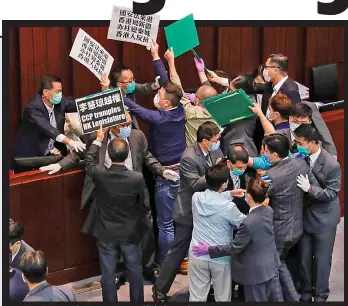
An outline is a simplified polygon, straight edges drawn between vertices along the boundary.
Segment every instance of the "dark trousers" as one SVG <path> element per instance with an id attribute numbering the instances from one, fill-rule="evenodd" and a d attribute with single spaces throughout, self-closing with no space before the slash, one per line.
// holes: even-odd
<path id="1" fill-rule="evenodd" d="M 274 277 L 266 282 L 254 285 L 245 285 L 244 288 L 245 301 L 248 302 L 282 302 L 283 300 L 282 292 L 279 280 L 279 275 L 277 271 Z"/>
<path id="2" fill-rule="evenodd" d="M 192 234 L 193 227 L 189 225 L 184 225 L 177 223 L 175 225 L 175 234 L 174 239 L 170 248 L 161 266 L 160 272 L 157 280 L 155 284 L 157 290 L 163 293 L 168 293 L 177 273 L 179 272 L 181 264 L 185 256 L 191 242 Z"/>
<path id="3" fill-rule="evenodd" d="M 311 301 L 314 296 L 314 302 L 325 302 L 329 295 L 329 280 L 331 268 L 332 256 L 336 234 L 337 227 L 336 226 L 332 228 L 326 229 L 321 233 L 309 233 L 305 231 L 300 241 L 301 255 L 301 286 L 302 292 L 301 299 L 305 301 Z"/>
<path id="4" fill-rule="evenodd" d="M 130 286 L 130 302 L 144 302 L 144 289 L 141 260 L 142 262 L 141 248 L 139 244 L 106 243 L 99 240 L 98 239 L 97 244 L 99 255 L 100 267 L 102 276 L 101 279 L 103 302 L 118 302 L 117 293 L 117 287 L 115 281 L 117 269 L 117 260 L 119 257 L 119 250 L 122 254 L 124 259 L 126 269 L 126 273 Z"/>
<path id="5" fill-rule="evenodd" d="M 289 271 L 293 280 L 294 285 L 296 290 L 300 293 L 300 268 L 301 264 L 300 253 L 300 239 L 289 251 L 286 260 L 285 260 Z"/>
<path id="6" fill-rule="evenodd" d="M 287 266 L 286 261 L 288 254 L 290 250 L 298 241 L 300 237 L 290 241 L 286 241 L 276 240 L 276 245 L 278 253 L 280 257 L 281 264 L 279 268 L 279 277 L 280 283 L 282 290 L 284 301 L 298 301 L 298 294 L 295 288 L 294 283 L 289 270 Z"/>

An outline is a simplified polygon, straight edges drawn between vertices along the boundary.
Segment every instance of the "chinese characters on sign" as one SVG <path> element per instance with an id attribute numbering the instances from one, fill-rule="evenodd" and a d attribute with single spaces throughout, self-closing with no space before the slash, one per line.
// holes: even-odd
<path id="1" fill-rule="evenodd" d="M 95 40 L 84 31 L 81 29 L 79 29 L 72 48 L 70 54 L 70 56 L 85 66 L 100 80 L 103 73 L 109 74 L 112 65 L 114 60 L 112 56 Z"/>
<path id="2" fill-rule="evenodd" d="M 134 43 L 139 44 L 145 46 L 150 50 L 151 42 L 151 38 L 157 38 L 158 31 L 160 19 L 160 15 L 138 15 L 133 13 L 132 10 L 126 8 L 114 6 L 111 20 L 107 38 L 110 39 Z"/>
<path id="3" fill-rule="evenodd" d="M 125 113 L 125 108 L 122 95 L 121 90 L 117 88 L 118 89 L 113 89 L 100 93 L 82 98 L 76 99 L 76 103 L 80 120 L 83 133 L 86 134 L 99 130 L 101 123 L 103 127 L 111 127 L 123 123 L 127 121 Z"/>

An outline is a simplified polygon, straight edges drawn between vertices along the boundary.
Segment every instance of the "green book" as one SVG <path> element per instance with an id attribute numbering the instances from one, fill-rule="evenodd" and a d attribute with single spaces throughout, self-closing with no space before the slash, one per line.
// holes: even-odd
<path id="1" fill-rule="evenodd" d="M 249 106 L 253 106 L 252 102 L 242 89 L 239 89 L 234 91 L 223 94 L 204 100 L 201 102 L 207 110 L 218 125 L 223 126 L 250 117 L 255 116 L 255 114 L 250 110 Z"/>
<path id="2" fill-rule="evenodd" d="M 174 56 L 177 57 L 198 46 L 199 44 L 199 40 L 197 31 L 194 20 L 193 13 L 187 16 L 164 28 L 167 41 L 168 48 L 173 48 Z"/>

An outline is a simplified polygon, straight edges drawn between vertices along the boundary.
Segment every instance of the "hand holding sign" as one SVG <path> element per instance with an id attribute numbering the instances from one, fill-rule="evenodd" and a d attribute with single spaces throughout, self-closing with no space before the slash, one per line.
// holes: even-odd
<path id="1" fill-rule="evenodd" d="M 159 45 L 157 43 L 155 38 L 152 38 L 151 50 L 151 54 L 153 58 L 154 59 L 160 58 L 159 57 L 159 52 L 158 54 L 159 49 Z"/>
<path id="2" fill-rule="evenodd" d="M 104 128 L 103 130 L 102 125 L 101 123 L 99 130 L 97 131 L 96 138 L 97 141 L 102 142 L 104 138 L 105 132 L 106 132 L 108 128 Z"/>
<path id="3" fill-rule="evenodd" d="M 200 73 L 204 73 L 205 69 L 205 65 L 203 60 L 201 57 L 200 59 L 196 57 L 194 57 L 194 61 L 196 66 L 196 68 L 199 74 Z"/>
<path id="4" fill-rule="evenodd" d="M 100 83 L 102 87 L 102 91 L 108 90 L 110 87 L 110 81 L 108 76 L 107 73 L 103 73 L 101 78 L 101 82 Z"/>
<path id="5" fill-rule="evenodd" d="M 175 57 L 174 55 L 173 48 L 168 49 L 165 53 L 164 56 L 164 57 L 167 61 L 169 64 L 169 62 L 173 62 Z"/>

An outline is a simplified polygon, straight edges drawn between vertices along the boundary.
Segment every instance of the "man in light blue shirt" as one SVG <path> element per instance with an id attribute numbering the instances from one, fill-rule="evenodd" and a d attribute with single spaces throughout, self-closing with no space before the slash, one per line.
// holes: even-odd
<path id="1" fill-rule="evenodd" d="M 190 296 L 189 300 L 193 302 L 206 301 L 210 286 L 212 280 L 214 284 L 214 289 L 215 301 L 227 302 L 231 301 L 232 286 L 231 271 L 231 262 L 229 256 L 211 259 L 209 255 L 199 257 L 194 255 L 191 248 L 203 240 L 211 246 L 231 243 L 232 239 L 233 226 L 239 227 L 246 216 L 239 211 L 236 205 L 233 201 L 233 196 L 244 196 L 244 191 L 239 189 L 223 192 L 226 188 L 230 170 L 225 164 L 217 164 L 207 170 L 205 176 L 208 189 L 203 192 L 196 192 L 192 198 L 193 229 L 192 238 L 189 250 L 189 286 Z"/>

